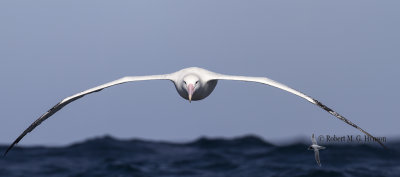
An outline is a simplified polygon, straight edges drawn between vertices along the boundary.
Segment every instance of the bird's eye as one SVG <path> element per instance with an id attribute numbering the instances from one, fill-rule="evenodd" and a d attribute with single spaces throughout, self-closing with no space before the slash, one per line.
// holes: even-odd
<path id="1" fill-rule="evenodd" d="M 197 80 L 195 84 L 198 84 L 199 80 L 198 82 Z"/>
<path id="2" fill-rule="evenodd" d="M 182 81 L 184 82 L 185 85 L 186 83 L 186 81 Z"/>

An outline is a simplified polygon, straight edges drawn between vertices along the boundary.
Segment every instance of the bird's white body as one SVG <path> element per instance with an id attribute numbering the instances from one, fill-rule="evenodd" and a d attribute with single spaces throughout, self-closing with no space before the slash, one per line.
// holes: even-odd
<path id="1" fill-rule="evenodd" d="M 169 80 L 173 82 L 180 96 L 190 101 L 195 100 L 201 100 L 209 96 L 216 87 L 218 80 L 230 80 L 251 82 L 255 82 L 275 87 L 284 90 L 300 97 L 320 107 L 334 116 L 348 124 L 356 128 L 371 137 L 383 146 L 384 146 L 379 139 L 377 139 L 350 121 L 331 109 L 324 105 L 320 102 L 304 94 L 285 85 L 265 77 L 256 77 L 238 76 L 226 75 L 209 71 L 205 69 L 196 67 L 189 67 L 191 68 L 186 68 L 173 73 L 160 75 L 140 76 L 127 76 L 105 84 L 89 89 L 66 98 L 61 101 L 45 113 L 30 125 L 9 147 L 6 151 L 4 155 L 26 135 L 48 118 L 68 104 L 86 95 L 97 92 L 109 87 L 129 82 L 143 81 L 148 80 Z"/>
<path id="2" fill-rule="evenodd" d="M 191 68 L 186 68 L 171 74 L 168 77 L 173 81 L 176 88 L 176 89 L 181 97 L 187 100 L 189 100 L 188 93 L 185 82 L 194 82 L 194 85 L 197 80 L 195 79 L 198 79 L 198 83 L 196 91 L 193 94 L 193 96 L 191 100 L 198 101 L 196 100 L 201 100 L 209 96 L 215 88 L 217 84 L 218 80 L 215 79 L 216 73 L 200 68 L 196 67 L 189 67 Z"/>
<path id="3" fill-rule="evenodd" d="M 321 149 L 325 149 L 325 147 L 317 145 L 318 144 L 314 144 L 310 146 L 312 149 L 317 149 L 317 150 Z"/>

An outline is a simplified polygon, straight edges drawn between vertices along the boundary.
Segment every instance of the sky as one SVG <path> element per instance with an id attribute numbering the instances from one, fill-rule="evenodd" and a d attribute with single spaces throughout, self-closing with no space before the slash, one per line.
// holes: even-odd
<path id="1" fill-rule="evenodd" d="M 76 1 L 65 0 L 53 1 L 49 0 L 27 1 L 1 0 L 0 5 L 0 144 L 9 144 L 36 119 L 61 100 L 76 93 L 125 76 L 133 76 L 171 73 L 184 68 L 194 66 L 225 74 L 268 77 L 300 91 L 322 102 L 375 136 L 399 137 L 399 107 L 400 45 L 400 1 L 265 1 L 213 0 L 195 1 L 177 0 L 115 1 L 98 0 Z M 318 135 L 362 135 L 362 133 L 301 98 L 281 90 L 260 84 L 235 81 L 220 81 L 212 94 L 203 100 L 190 103 L 179 96 L 171 81 L 144 81 L 115 86 L 84 97 L 68 105 L 44 122 L 22 140 L 19 145 L 64 145 L 94 137 L 108 135 L 123 139 L 134 138 L 168 141 L 190 141 L 202 136 L 227 138 L 253 134 L 272 142 L 311 136 L 312 132 Z"/>

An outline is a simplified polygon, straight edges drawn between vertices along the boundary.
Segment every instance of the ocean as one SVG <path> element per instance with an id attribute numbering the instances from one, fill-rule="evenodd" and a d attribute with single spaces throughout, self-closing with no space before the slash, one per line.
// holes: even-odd
<path id="1" fill-rule="evenodd" d="M 127 140 L 121 140 L 108 136 L 95 138 L 63 147 L 17 147 L 11 150 L 7 156 L 0 158 L 0 177 L 101 177 L 105 176 L 116 177 L 323 177 L 400 177 L 400 142 L 394 142 L 387 144 L 389 150 L 374 145 L 358 144 L 324 145 L 328 148 L 320 151 L 321 167 L 317 165 L 314 156 L 314 152 L 307 149 L 311 142 L 295 143 L 284 145 L 274 145 L 254 135 L 250 135 L 231 139 L 215 138 L 200 138 L 191 142 L 181 143 L 150 141 L 137 139 Z M 0 149 L 3 153 L 8 146 L 3 145 Z"/>

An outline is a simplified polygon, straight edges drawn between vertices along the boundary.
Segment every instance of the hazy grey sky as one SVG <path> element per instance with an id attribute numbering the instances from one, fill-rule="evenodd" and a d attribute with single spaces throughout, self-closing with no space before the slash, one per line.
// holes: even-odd
<path id="1" fill-rule="evenodd" d="M 257 76 L 265 76 L 288 85 L 317 99 L 329 106 L 372 134 L 378 136 L 399 136 L 399 81 L 400 49 L 400 1 L 213 1 L 126 1 L 89 0 L 85 1 L 25 1 L 1 0 L 0 5 L 0 78 L 1 82 L 0 103 L 0 144 L 10 143 L 37 118 L 62 99 L 73 94 L 127 75 L 141 75 L 170 73 L 186 67 L 195 66 L 226 74 Z M 338 120 L 321 109 L 298 97 L 277 89 L 259 84 L 220 80 L 215 91 L 205 100 L 189 103 L 178 95 L 172 83 L 165 81 L 148 81 L 119 85 L 85 97 L 65 107 L 23 139 L 20 144 L 34 144 L 61 145 L 95 136 L 108 134 L 121 138 L 142 138 L 160 140 L 190 140 L 204 135 L 230 137 L 256 133 L 268 141 L 317 134 L 358 135 L 362 132 Z"/>

